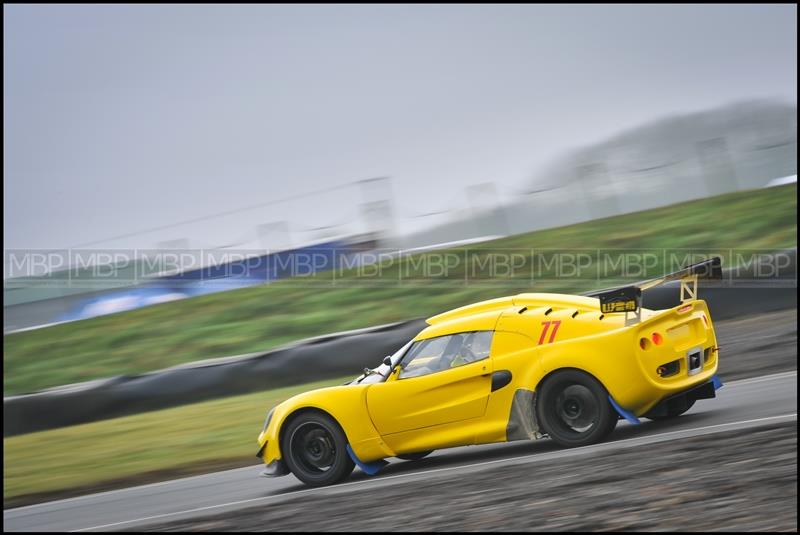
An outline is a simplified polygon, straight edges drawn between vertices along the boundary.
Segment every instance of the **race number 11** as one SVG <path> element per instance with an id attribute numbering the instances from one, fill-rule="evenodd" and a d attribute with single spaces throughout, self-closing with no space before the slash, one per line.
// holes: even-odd
<path id="1" fill-rule="evenodd" d="M 552 343 L 554 340 L 559 327 L 562 321 L 559 320 L 550 321 L 542 322 L 543 328 L 539 340 L 538 345 L 543 344 L 547 333 L 552 323 L 553 327 L 549 338 L 548 343 Z"/>

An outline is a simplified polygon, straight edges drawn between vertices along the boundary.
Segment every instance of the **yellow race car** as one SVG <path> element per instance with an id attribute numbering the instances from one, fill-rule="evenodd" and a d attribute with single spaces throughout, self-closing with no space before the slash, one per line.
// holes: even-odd
<path id="1" fill-rule="evenodd" d="M 721 279 L 720 258 L 714 258 L 660 278 L 587 296 L 535 293 L 493 299 L 456 309 L 427 319 L 428 326 L 375 369 L 368 370 L 347 385 L 314 390 L 292 397 L 270 410 L 258 439 L 258 456 L 266 464 L 265 476 L 293 475 L 310 486 L 330 485 L 348 476 L 356 465 L 369 474 L 375 474 L 389 458 L 418 459 L 439 448 L 548 437 L 563 446 L 581 446 L 602 441 L 622 418 L 637 424 L 638 418 L 665 419 L 687 412 L 697 399 L 713 398 L 721 383 L 717 375 L 719 350 L 707 304 L 697 298 L 697 279 Z M 679 279 L 681 304 L 665 310 L 650 310 L 641 306 L 642 290 Z"/>

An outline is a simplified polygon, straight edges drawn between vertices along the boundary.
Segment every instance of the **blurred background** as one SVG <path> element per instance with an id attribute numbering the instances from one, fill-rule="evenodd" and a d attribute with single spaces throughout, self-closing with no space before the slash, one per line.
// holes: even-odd
<path id="1" fill-rule="evenodd" d="M 614 6 L 363 5 L 353 6 L 5 6 L 4 11 L 4 405 L 21 395 L 83 382 L 140 374 L 214 358 L 256 354 L 309 337 L 415 319 L 484 298 L 537 289 L 575 291 L 608 286 L 607 276 L 562 277 L 548 268 L 532 275 L 538 249 L 570 254 L 585 249 L 690 252 L 702 255 L 726 251 L 729 268 L 751 253 L 771 253 L 796 248 L 797 88 L 796 5 Z M 113 477 L 108 471 L 92 475 L 72 457 L 74 478 L 55 483 L 5 472 L 5 497 L 91 484 Z M 470 262 L 442 267 L 440 253 L 477 256 L 522 251 L 522 264 L 469 278 Z M 255 438 L 265 402 L 263 395 L 241 401 L 253 409 L 239 430 L 245 442 Z M 162 458 L 123 464 L 128 473 L 187 462 L 186 452 L 171 451 Z M 240 435 L 230 432 L 227 458 L 240 459 Z M 215 444 L 197 458 L 216 459 L 225 448 Z M 185 402 L 225 396 L 203 392 Z M 647 274 L 657 275 L 668 266 L 660 260 Z M 289 380 L 262 383 L 275 388 L 292 384 Z M 206 407 L 195 414 L 219 415 Z"/>
<path id="2" fill-rule="evenodd" d="M 487 240 L 779 183 L 796 175 L 796 33 L 785 6 L 692 7 L 416 6 L 90 7 L 9 7 L 6 25 L 4 181 L 4 332 L 85 318 L 272 279 L 279 273 L 254 272 L 217 284 L 175 284 L 176 272 L 185 281 L 210 277 L 196 269 L 243 257 L 265 257 L 274 251 L 414 249 Z M 31 276 L 106 263 L 115 265 L 111 272 L 69 272 L 31 281 Z M 193 251 L 172 265 L 156 251 Z"/>

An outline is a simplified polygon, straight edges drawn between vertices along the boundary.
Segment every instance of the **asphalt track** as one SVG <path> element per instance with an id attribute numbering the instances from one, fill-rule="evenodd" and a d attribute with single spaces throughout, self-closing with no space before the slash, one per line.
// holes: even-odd
<path id="1" fill-rule="evenodd" d="M 344 484 L 320 489 L 308 489 L 292 476 L 274 479 L 258 477 L 262 466 L 254 466 L 12 509 L 4 511 L 4 531 L 64 531 L 129 529 L 148 524 L 218 513 L 251 506 L 277 507 L 283 501 L 312 493 L 345 493 L 375 485 L 386 486 L 398 481 L 423 480 L 445 474 L 464 474 L 500 463 L 529 464 L 616 448 L 638 448 L 661 441 L 782 422 L 797 421 L 797 371 L 792 371 L 726 383 L 713 400 L 701 400 L 685 415 L 671 422 L 650 422 L 645 420 L 636 427 L 621 421 L 610 440 L 602 444 L 574 449 L 561 449 L 548 440 L 465 447 L 439 451 L 422 461 L 405 463 L 396 459 L 377 477 L 369 477 L 357 470 Z"/>

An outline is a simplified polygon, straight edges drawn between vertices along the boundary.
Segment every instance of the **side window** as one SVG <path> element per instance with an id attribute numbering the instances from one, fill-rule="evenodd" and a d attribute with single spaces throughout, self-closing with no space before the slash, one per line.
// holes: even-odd
<path id="1" fill-rule="evenodd" d="M 488 358 L 492 339 L 493 331 L 475 331 L 444 336 L 418 341 L 410 348 L 401 365 L 400 379 L 417 377 L 460 366 Z"/>

